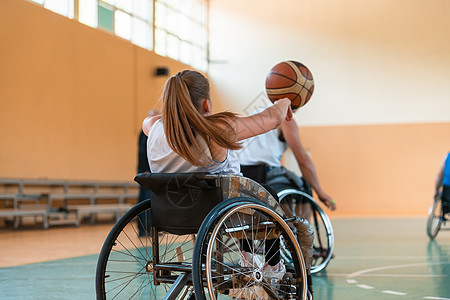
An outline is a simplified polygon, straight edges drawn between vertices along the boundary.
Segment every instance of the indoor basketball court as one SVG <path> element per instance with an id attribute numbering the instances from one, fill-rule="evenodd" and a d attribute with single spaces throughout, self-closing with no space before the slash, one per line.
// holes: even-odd
<path id="1" fill-rule="evenodd" d="M 330 1 L 323 3 L 306 1 L 134 0 L 1 0 L 0 5 L 0 141 L 0 299 L 329 299 L 425 299 L 450 300 L 450 212 L 446 200 L 450 144 L 450 61 L 449 53 L 450 5 L 446 0 L 397 2 L 389 1 Z M 281 175 L 293 186 L 277 189 L 268 176 L 276 168 L 264 160 L 255 177 L 245 174 L 241 156 L 240 173 L 150 172 L 146 134 L 160 121 L 152 121 L 147 133 L 142 127 L 144 118 L 166 112 L 168 81 L 173 78 L 184 84 L 194 107 L 201 116 L 229 110 L 243 117 L 259 113 L 274 103 L 284 111 L 265 114 L 268 123 L 277 113 L 276 142 L 256 147 L 254 154 L 276 152 L 285 170 Z M 194 93 L 182 70 L 196 70 L 210 81 L 209 98 L 194 104 Z M 208 157 L 218 166 L 236 157 L 227 150 L 224 159 L 216 160 L 210 144 Z M 254 117 L 256 130 L 265 135 L 266 120 Z M 177 132 L 196 139 L 198 129 L 189 122 L 190 130 Z M 292 111 L 295 135 L 285 129 Z M 230 137 L 234 127 L 225 127 L 223 134 Z M 243 147 L 250 147 L 255 137 L 250 135 Z"/>
<path id="2" fill-rule="evenodd" d="M 400 218 L 338 218 L 333 220 L 336 242 L 334 257 L 324 271 L 312 276 L 315 299 L 449 299 L 450 291 L 448 280 L 450 273 L 450 232 L 442 232 L 436 240 L 429 240 L 424 231 L 426 220 L 422 217 Z M 1 241 L 3 246 L 0 272 L 2 299 L 17 299 L 19 294 L 23 299 L 93 299 L 95 294 L 94 280 L 98 254 L 96 254 L 111 226 L 107 225 L 85 226 L 78 229 L 70 228 L 57 228 L 46 231 L 34 229 L 21 230 L 17 232 L 2 232 Z M 71 237 L 69 241 L 61 242 L 67 235 Z"/>

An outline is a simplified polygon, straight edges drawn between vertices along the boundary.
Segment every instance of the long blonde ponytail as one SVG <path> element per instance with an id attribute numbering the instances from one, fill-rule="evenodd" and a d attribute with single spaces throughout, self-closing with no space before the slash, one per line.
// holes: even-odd
<path id="1" fill-rule="evenodd" d="M 162 114 L 164 130 L 168 144 L 175 152 L 195 166 L 201 166 L 209 163 L 204 151 L 196 138 L 197 133 L 207 142 L 212 141 L 224 148 L 234 150 L 242 148 L 236 140 L 235 132 L 229 123 L 233 121 L 236 117 L 235 113 L 228 112 L 224 112 L 204 117 L 198 110 L 202 100 L 210 99 L 210 93 L 209 82 L 201 73 L 190 70 L 185 70 L 171 77 L 166 83 L 163 94 L 163 105 Z M 219 124 L 229 128 L 225 131 Z"/>

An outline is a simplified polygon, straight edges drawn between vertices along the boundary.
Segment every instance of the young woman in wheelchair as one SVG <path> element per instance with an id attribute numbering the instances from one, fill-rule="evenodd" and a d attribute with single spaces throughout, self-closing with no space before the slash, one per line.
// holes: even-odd
<path id="1" fill-rule="evenodd" d="M 240 117 L 230 112 L 224 112 L 212 114 L 212 103 L 210 97 L 210 89 L 208 80 L 200 73 L 192 70 L 185 70 L 171 77 L 166 83 L 163 94 L 162 115 L 144 119 L 143 130 L 148 137 L 147 151 L 150 168 L 152 173 L 180 173 L 205 172 L 219 174 L 240 174 L 240 164 L 235 150 L 241 149 L 240 141 L 276 129 L 285 119 L 287 123 L 293 118 L 289 99 L 281 99 L 260 113 L 245 117 Z M 284 267 L 280 262 L 279 247 L 279 240 L 268 240 L 267 248 L 272 250 L 266 253 L 266 262 L 264 266 L 269 274 L 277 278 L 283 277 Z M 243 252 L 242 264 L 246 264 L 251 258 L 249 253 Z M 244 243 L 243 248 L 249 250 Z"/>

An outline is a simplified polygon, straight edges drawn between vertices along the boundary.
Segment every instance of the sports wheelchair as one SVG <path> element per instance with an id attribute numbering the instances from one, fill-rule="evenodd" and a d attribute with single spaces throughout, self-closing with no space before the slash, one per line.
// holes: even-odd
<path id="1" fill-rule="evenodd" d="M 427 226 L 427 234 L 430 239 L 434 239 L 437 235 L 439 231 L 444 230 L 450 230 L 450 228 L 443 228 L 448 220 L 448 217 L 450 213 L 450 203 L 444 202 L 443 201 L 441 192 L 434 200 L 428 211 Z"/>
<path id="2" fill-rule="evenodd" d="M 98 261 L 96 275 L 96 294 L 98 299 L 199 299 L 308 299 L 311 290 L 307 264 L 296 238 L 297 231 L 311 232 L 309 225 L 295 217 L 287 217 L 281 207 L 268 191 L 251 179 L 234 175 L 191 174 L 139 174 L 134 180 L 153 192 L 151 200 L 144 201 L 131 208 L 114 226 L 105 240 Z M 264 271 L 264 265 L 256 263 L 257 256 L 264 261 L 271 249 L 266 249 L 265 241 L 269 239 L 279 239 L 280 249 L 289 260 L 285 262 L 286 272 L 282 279 L 269 278 Z M 243 264 L 243 243 L 251 246 L 253 259 Z M 138 222 L 145 228 L 152 228 L 140 233 L 138 229 Z M 302 246 L 306 251 L 312 247 L 312 242 Z M 147 214 L 150 209 L 151 227 Z"/>
<path id="3" fill-rule="evenodd" d="M 256 165 L 241 165 L 241 170 L 244 176 L 251 178 L 261 184 L 269 186 L 277 193 L 280 204 L 288 217 L 302 217 L 306 219 L 314 230 L 314 240 L 311 267 L 312 274 L 322 271 L 328 264 L 333 256 L 334 246 L 334 237 L 332 225 L 329 218 L 312 196 L 312 192 L 308 183 L 300 178 L 294 173 L 284 168 L 269 168 L 264 164 L 258 164 Z M 283 255 L 286 262 L 290 259 Z"/>

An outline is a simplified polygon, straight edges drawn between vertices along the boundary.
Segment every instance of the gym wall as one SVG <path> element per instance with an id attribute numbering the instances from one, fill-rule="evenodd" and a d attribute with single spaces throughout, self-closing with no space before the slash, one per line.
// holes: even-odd
<path id="1" fill-rule="evenodd" d="M 433 193 L 434 179 L 445 152 L 449 150 L 450 130 L 450 107 L 449 94 L 450 64 L 448 35 L 450 4 L 444 0 L 429 2 L 423 0 L 403 1 L 358 1 L 354 0 L 318 2 L 285 0 L 279 1 L 225 1 L 211 0 L 211 63 L 209 74 L 213 82 L 215 110 L 227 109 L 242 113 L 263 92 L 265 75 L 274 64 L 282 60 L 295 59 L 303 62 L 311 69 L 316 81 L 316 90 L 310 103 L 296 114 L 302 140 L 314 160 L 323 187 L 338 202 L 338 211 L 330 215 L 425 215 Z M 149 109 L 161 107 L 158 101 L 166 78 L 153 77 L 156 66 L 168 66 L 171 74 L 188 67 L 180 63 L 145 50 L 117 37 L 58 15 L 25 0 L 1 0 L 0 5 L 0 138 L 0 177 L 117 180 L 132 180 L 136 172 L 137 140 L 141 122 Z"/>
<path id="2" fill-rule="evenodd" d="M 169 67 L 170 75 L 189 67 L 181 63 L 155 54 L 107 32 L 92 28 L 52 12 L 26 0 L 1 0 L 0 5 L 0 111 L 0 178 L 38 178 L 94 180 L 133 180 L 137 166 L 137 146 L 141 123 L 150 108 L 160 108 L 159 100 L 167 77 L 154 77 L 155 68 L 162 66 Z"/>
<path id="3" fill-rule="evenodd" d="M 303 0 L 259 1 L 210 0 L 210 76 L 219 95 L 227 100 L 228 108 L 245 114 L 263 96 L 265 77 L 273 65 L 284 60 L 297 60 L 309 67 L 315 77 L 315 90 L 310 102 L 294 115 L 300 126 L 300 137 L 316 165 L 322 186 L 337 202 L 338 210 L 330 215 L 426 215 L 434 192 L 434 180 L 445 153 L 450 150 L 450 41 L 447 37 L 450 33 L 450 2 L 443 0 L 432 1 L 418 0 L 405 1 L 377 0 L 360 1 L 356 0 L 311 1 Z M 285 160 L 289 168 L 295 168 L 295 160 L 288 156 Z"/>

